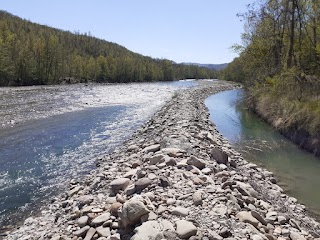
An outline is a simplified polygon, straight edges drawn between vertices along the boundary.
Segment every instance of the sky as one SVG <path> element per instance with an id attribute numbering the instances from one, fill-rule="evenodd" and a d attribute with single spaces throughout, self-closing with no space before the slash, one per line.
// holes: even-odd
<path id="1" fill-rule="evenodd" d="M 164 58 L 172 60 L 178 63 L 183 62 L 191 62 L 213 64 L 230 62 L 238 55 L 229 48 L 233 45 L 241 43 L 241 34 L 243 30 L 243 24 L 237 14 L 246 12 L 246 5 L 253 2 L 252 0 L 90 0 L 55 0 L 51 1 L 39 0 L 1 0 L 0 9 L 30 21 L 73 32 L 88 33 L 96 37 L 119 44 L 132 51 L 155 58 Z"/>

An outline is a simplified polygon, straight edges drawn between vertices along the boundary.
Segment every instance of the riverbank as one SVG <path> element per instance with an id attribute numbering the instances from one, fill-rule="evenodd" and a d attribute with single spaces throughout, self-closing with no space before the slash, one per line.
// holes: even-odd
<path id="1" fill-rule="evenodd" d="M 27 219 L 23 226 L 8 235 L 5 239 L 99 239 L 172 239 L 178 238 L 209 239 L 289 239 L 314 239 L 320 231 L 319 224 L 305 212 L 305 207 L 292 198 L 284 194 L 282 189 L 277 185 L 272 173 L 258 167 L 254 164 L 249 163 L 240 156 L 219 133 L 208 119 L 209 115 L 204 103 L 206 97 L 220 91 L 234 89 L 235 85 L 224 82 L 212 82 L 178 93 L 120 148 L 113 153 L 100 159 L 97 170 L 81 179 L 70 180 L 70 190 L 50 202 L 42 212 L 42 216 Z"/>
<path id="2" fill-rule="evenodd" d="M 282 134 L 303 149 L 312 153 L 316 156 L 320 156 L 320 134 L 319 129 L 320 125 L 320 116 L 317 112 L 317 105 L 316 101 L 305 102 L 301 102 L 287 99 L 287 96 L 281 96 L 281 98 L 267 94 L 256 95 L 253 93 L 249 94 L 247 103 L 250 109 L 252 110 L 264 120 L 270 124 Z"/>

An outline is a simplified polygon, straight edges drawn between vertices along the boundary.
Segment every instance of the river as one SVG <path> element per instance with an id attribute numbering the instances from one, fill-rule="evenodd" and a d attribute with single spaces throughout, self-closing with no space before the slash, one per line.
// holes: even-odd
<path id="1" fill-rule="evenodd" d="M 320 219 L 320 159 L 309 153 L 301 149 L 276 131 L 270 125 L 263 121 L 255 114 L 247 109 L 243 102 L 244 94 L 244 90 L 232 90 L 219 93 L 208 97 L 205 102 L 210 112 L 210 119 L 215 123 L 218 130 L 223 136 L 227 138 L 231 145 L 242 154 L 244 158 L 261 166 L 273 172 L 278 180 L 279 185 L 283 187 L 288 194 L 296 198 L 308 208 L 311 212 L 315 214 L 317 219 Z"/>
<path id="2" fill-rule="evenodd" d="M 97 84 L 80 84 L 64 86 L 44 86 L 5 88 L 0 88 L 0 117 L 1 121 L 0 134 L 0 226 L 14 224 L 28 216 L 37 212 L 40 206 L 48 201 L 51 197 L 65 189 L 66 183 L 73 178 L 77 179 L 95 168 L 95 161 L 98 157 L 111 152 L 124 141 L 157 110 L 179 89 L 196 85 L 194 81 L 178 81 L 170 83 L 148 83 L 101 85 Z"/>

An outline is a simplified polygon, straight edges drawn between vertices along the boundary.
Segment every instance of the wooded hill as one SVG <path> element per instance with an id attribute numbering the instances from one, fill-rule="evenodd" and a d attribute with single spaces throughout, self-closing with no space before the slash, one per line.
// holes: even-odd
<path id="1" fill-rule="evenodd" d="M 87 34 L 73 33 L 30 22 L 3 11 L 0 11 L 0 86 L 13 86 L 47 84 L 59 84 L 65 82 L 84 82 L 88 81 L 101 82 L 129 82 L 152 81 L 168 81 L 176 79 L 205 78 L 216 78 L 216 72 L 208 69 L 195 66 L 188 66 L 180 64 L 176 64 L 169 60 L 146 57 L 128 50 L 120 45 L 96 38 Z"/>
<path id="2" fill-rule="evenodd" d="M 242 44 L 234 47 L 241 54 L 220 73 L 222 78 L 244 83 L 249 91 L 249 103 L 252 108 L 284 133 L 297 139 L 299 144 L 317 146 L 320 155 L 320 31 L 320 0 L 259 0 L 255 4 L 248 6 L 248 11 L 241 15 L 245 24 L 245 31 L 242 36 Z"/>

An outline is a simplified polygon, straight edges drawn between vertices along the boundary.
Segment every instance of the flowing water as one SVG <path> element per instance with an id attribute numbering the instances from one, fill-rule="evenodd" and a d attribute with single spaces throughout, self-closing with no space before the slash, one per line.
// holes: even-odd
<path id="1" fill-rule="evenodd" d="M 48 202 L 50 197 L 63 190 L 66 182 L 73 178 L 79 178 L 95 168 L 95 159 L 104 154 L 109 153 L 124 141 L 175 93 L 177 89 L 193 86 L 197 83 L 190 81 L 181 81 L 170 83 L 152 83 L 130 84 L 102 85 L 95 84 L 89 85 L 83 85 L 34 87 L 0 88 L 0 192 L 0 225 L 14 224 L 29 215 L 42 204 Z"/>
<path id="2" fill-rule="evenodd" d="M 276 131 L 269 125 L 263 121 L 256 115 L 247 109 L 243 102 L 244 94 L 244 90 L 233 90 L 223 92 L 213 95 L 206 99 L 206 104 L 210 112 L 210 118 L 216 125 L 219 132 L 226 137 L 233 146 L 242 154 L 244 158 L 270 170 L 275 173 L 280 185 L 286 190 L 288 194 L 295 197 L 301 202 L 319 218 L 320 214 L 320 159 L 309 153 L 301 149 Z"/>

